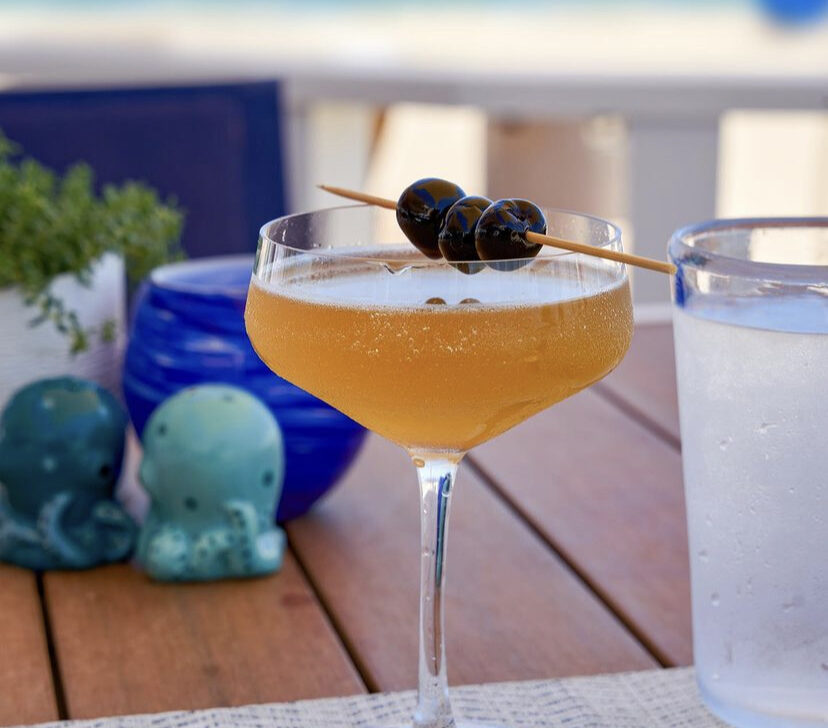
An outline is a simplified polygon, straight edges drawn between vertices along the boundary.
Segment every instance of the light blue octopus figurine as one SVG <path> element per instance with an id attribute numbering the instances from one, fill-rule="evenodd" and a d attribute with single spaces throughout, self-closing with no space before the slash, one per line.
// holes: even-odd
<path id="1" fill-rule="evenodd" d="M 9 401 L 0 418 L 0 560 L 37 570 L 58 569 L 81 569 L 125 559 L 134 548 L 137 526 L 113 499 L 113 492 L 121 467 L 124 449 L 126 416 L 115 397 L 95 383 L 71 377 L 39 380 L 22 388 Z"/>
<path id="2" fill-rule="evenodd" d="M 284 470 L 284 453 L 280 430 L 271 412 L 256 398 L 242 389 L 226 385 L 206 384 L 181 390 L 159 406 L 148 421 L 143 434 L 144 449 L 139 478 L 150 497 L 150 508 L 139 537 L 138 559 L 151 577 L 166 581 L 191 581 L 260 575 L 280 569 L 285 545 L 284 532 L 274 525 L 274 516 L 281 492 Z"/>

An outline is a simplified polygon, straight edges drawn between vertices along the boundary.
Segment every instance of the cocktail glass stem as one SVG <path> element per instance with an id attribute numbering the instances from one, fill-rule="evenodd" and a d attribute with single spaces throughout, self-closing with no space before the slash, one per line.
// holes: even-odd
<path id="1" fill-rule="evenodd" d="M 450 728 L 455 725 L 449 700 L 445 658 L 444 625 L 444 598 L 446 542 L 451 496 L 461 453 L 449 458 L 445 453 L 411 453 L 418 472 L 421 501 L 421 554 L 419 631 L 419 669 L 418 704 L 414 716 L 414 728 Z"/>

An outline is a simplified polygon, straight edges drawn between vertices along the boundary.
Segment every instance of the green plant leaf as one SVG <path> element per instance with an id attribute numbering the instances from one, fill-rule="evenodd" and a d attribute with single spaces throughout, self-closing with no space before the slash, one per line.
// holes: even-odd
<path id="1" fill-rule="evenodd" d="M 51 321 L 56 328 L 67 335 L 70 352 L 85 351 L 94 332 L 104 340 L 115 340 L 114 322 L 106 322 L 99 332 L 84 330 L 74 311 L 68 311 L 49 289 L 56 275 L 71 273 L 81 284 L 89 285 L 94 264 L 107 252 L 123 256 L 129 281 L 134 285 L 158 265 L 184 257 L 179 243 L 185 215 L 174 199 L 161 200 L 155 190 L 140 182 L 128 181 L 120 185 L 107 185 L 96 195 L 94 173 L 88 165 L 81 163 L 70 166 L 61 177 L 32 158 L 17 159 L 22 149 L 0 130 L 0 287 L 18 286 L 26 302 L 35 308 L 34 326 Z"/>

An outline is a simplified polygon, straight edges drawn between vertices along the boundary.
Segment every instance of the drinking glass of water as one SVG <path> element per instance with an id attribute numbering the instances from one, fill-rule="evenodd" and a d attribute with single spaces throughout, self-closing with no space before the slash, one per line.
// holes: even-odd
<path id="1" fill-rule="evenodd" d="M 828 218 L 733 220 L 714 221 L 679 230 L 670 241 L 669 253 L 678 270 L 674 280 L 674 323 L 683 461 L 691 566 L 694 649 L 697 679 L 704 700 L 715 714 L 736 726 L 828 726 Z"/>

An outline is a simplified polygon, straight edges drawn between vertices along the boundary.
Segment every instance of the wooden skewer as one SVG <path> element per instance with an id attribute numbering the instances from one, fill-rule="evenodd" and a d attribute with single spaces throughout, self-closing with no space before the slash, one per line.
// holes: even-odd
<path id="1" fill-rule="evenodd" d="M 628 253 L 605 249 L 537 233 L 527 230 L 526 237 L 529 242 L 563 249 L 573 252 L 582 253 L 631 265 L 671 275 L 677 271 L 674 264 Z"/>
<path id="2" fill-rule="evenodd" d="M 396 210 L 396 203 L 392 200 L 375 196 L 360 192 L 334 186 L 318 185 L 318 188 L 330 193 L 349 199 L 362 202 L 392 210 Z"/>
<path id="3" fill-rule="evenodd" d="M 610 250 L 533 232 L 527 230 L 526 237 L 529 242 L 553 247 L 615 261 L 671 275 L 676 272 L 676 267 L 671 263 L 632 254 Z M 323 185 L 317 185 L 320 189 L 342 197 L 389 209 L 396 210 L 396 203 L 392 200 L 371 195 L 356 191 L 338 187 Z"/>

